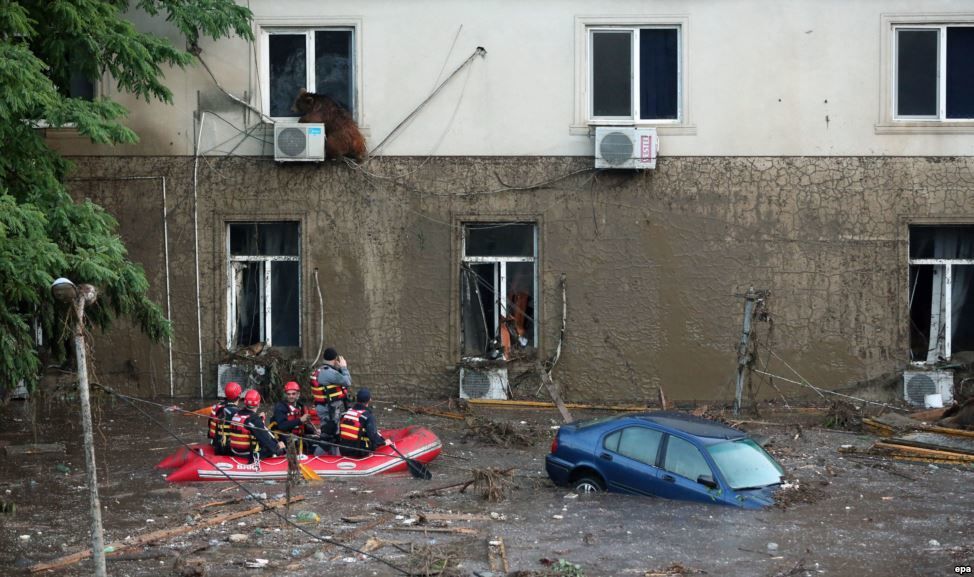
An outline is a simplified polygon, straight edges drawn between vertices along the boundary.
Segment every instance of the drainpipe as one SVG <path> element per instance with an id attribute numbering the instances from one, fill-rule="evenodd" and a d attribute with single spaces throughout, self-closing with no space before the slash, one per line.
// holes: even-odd
<path id="1" fill-rule="evenodd" d="M 193 196 L 194 246 L 195 272 L 195 284 L 197 311 L 198 349 L 200 398 L 204 398 L 203 379 L 203 363 L 201 315 L 200 278 L 199 255 L 198 197 L 198 170 L 200 154 L 200 145 L 206 111 L 201 111 L 200 116 L 200 125 L 194 153 L 193 188 Z"/>

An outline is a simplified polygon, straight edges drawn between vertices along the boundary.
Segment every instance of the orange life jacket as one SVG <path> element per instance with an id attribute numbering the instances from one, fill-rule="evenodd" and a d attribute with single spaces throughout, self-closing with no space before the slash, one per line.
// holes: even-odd
<path id="1" fill-rule="evenodd" d="M 311 375 L 311 387 L 313 398 L 315 404 L 327 404 L 332 401 L 344 399 L 347 395 L 344 387 L 340 384 L 330 383 L 320 384 L 317 379 L 317 371 Z M 325 364 L 322 369 L 326 367 L 336 370 Z"/>
<path id="2" fill-rule="evenodd" d="M 230 448 L 232 453 L 241 456 L 249 456 L 258 444 L 250 429 L 246 425 L 246 421 L 253 413 L 249 411 L 239 411 L 232 418 L 229 428 Z"/>
<path id="3" fill-rule="evenodd" d="M 350 409 L 342 415 L 339 427 L 339 436 L 342 441 L 354 442 L 359 441 L 363 442 L 365 448 L 369 448 L 370 442 L 365 427 L 362 422 L 362 417 L 366 414 L 364 410 Z"/>
<path id="4" fill-rule="evenodd" d="M 217 434 L 221 427 L 226 427 L 225 423 L 221 422 L 223 409 L 226 405 L 226 402 L 220 402 L 211 406 L 210 415 L 208 421 L 208 438 L 212 440 L 217 436 Z"/>

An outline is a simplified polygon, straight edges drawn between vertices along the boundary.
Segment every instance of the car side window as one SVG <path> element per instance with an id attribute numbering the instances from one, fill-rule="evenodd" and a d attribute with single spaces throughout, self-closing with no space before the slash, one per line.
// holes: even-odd
<path id="1" fill-rule="evenodd" d="M 713 474 L 708 464 L 697 448 L 689 442 L 681 438 L 672 435 L 668 438 L 663 467 L 666 471 L 682 476 L 695 481 L 702 475 L 712 476 Z"/>
<path id="2" fill-rule="evenodd" d="M 647 464 L 655 466 L 659 447 L 662 436 L 661 432 L 643 427 L 634 426 L 617 431 L 606 437 L 604 444 L 606 449 Z"/>

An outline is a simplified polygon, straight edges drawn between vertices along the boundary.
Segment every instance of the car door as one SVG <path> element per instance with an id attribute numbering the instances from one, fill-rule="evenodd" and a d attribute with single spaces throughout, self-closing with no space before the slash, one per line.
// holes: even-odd
<path id="1" fill-rule="evenodd" d="M 706 486 L 696 480 L 701 476 L 708 476 L 712 479 L 716 479 L 710 465 L 698 448 L 689 441 L 680 437 L 668 434 L 662 449 L 663 453 L 659 475 L 660 496 L 673 499 L 711 502 L 716 499 L 717 491 Z"/>
<path id="2" fill-rule="evenodd" d="M 600 465 L 609 490 L 646 495 L 655 495 L 659 472 L 656 465 L 663 436 L 662 432 L 646 427 L 635 425 L 617 430 L 606 435 L 602 440 L 598 455 Z"/>

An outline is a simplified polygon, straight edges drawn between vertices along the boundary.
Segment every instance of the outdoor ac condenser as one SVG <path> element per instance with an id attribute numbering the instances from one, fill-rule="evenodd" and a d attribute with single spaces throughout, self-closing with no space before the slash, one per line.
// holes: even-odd
<path id="1" fill-rule="evenodd" d="M 283 123 L 279 122 L 274 125 L 274 160 L 280 162 L 307 161 L 323 161 L 325 157 L 325 133 L 324 124 L 318 123 Z"/>
<path id="2" fill-rule="evenodd" d="M 507 368 L 474 368 L 461 367 L 460 372 L 460 385 L 459 396 L 463 399 L 498 399 L 503 400 L 509 398 Z"/>
<path id="3" fill-rule="evenodd" d="M 659 145 L 656 128 L 610 127 L 596 127 L 595 134 L 595 168 L 644 170 L 645 169 L 655 169 Z"/>
<path id="4" fill-rule="evenodd" d="M 953 371 L 904 371 L 903 377 L 904 387 L 904 399 L 911 404 L 917 406 L 924 406 L 925 396 L 938 393 L 942 396 L 943 404 L 946 406 L 953 402 Z"/>
<path id="5" fill-rule="evenodd" d="M 225 397 L 225 388 L 227 383 L 232 382 L 236 382 L 246 389 L 249 385 L 250 367 L 246 366 L 229 364 L 218 364 L 217 387 L 217 397 L 221 398 Z"/>

